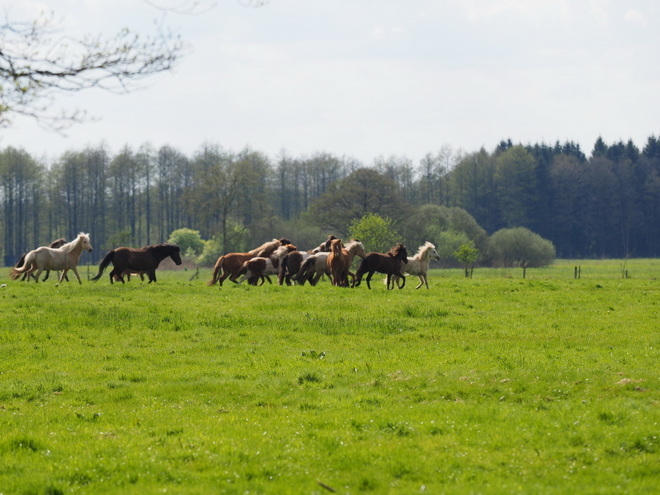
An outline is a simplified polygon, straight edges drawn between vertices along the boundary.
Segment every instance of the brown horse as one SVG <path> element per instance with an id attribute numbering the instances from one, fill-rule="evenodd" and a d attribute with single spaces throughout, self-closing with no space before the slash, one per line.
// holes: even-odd
<path id="1" fill-rule="evenodd" d="M 278 284 L 282 286 L 285 282 L 287 285 L 291 285 L 292 281 L 296 281 L 297 275 L 304 261 L 308 258 L 320 252 L 329 252 L 331 241 L 337 238 L 333 235 L 329 235 L 327 239 L 317 247 L 311 250 L 305 252 L 295 251 L 287 254 L 282 258 L 278 274 Z"/>
<path id="2" fill-rule="evenodd" d="M 331 277 L 331 271 L 330 266 L 327 261 L 330 254 L 329 252 L 319 252 L 309 256 L 303 263 L 297 273 L 291 278 L 299 284 L 303 286 L 305 282 L 309 281 L 312 286 L 316 285 L 323 275 L 327 275 Z M 345 247 L 349 257 L 348 264 L 349 268 L 355 256 L 362 258 L 366 256 L 363 245 L 359 240 L 353 239 Z M 353 276 L 349 270 L 348 275 Z"/>
<path id="3" fill-rule="evenodd" d="M 50 248 L 56 249 L 64 245 L 67 241 L 63 237 L 52 242 L 47 246 Z M 23 266 L 27 253 L 25 253 L 16 264 L 14 268 L 20 268 Z M 42 281 L 45 282 L 49 278 L 50 270 L 46 270 L 45 275 Z M 24 281 L 27 279 L 29 272 L 25 272 L 21 280 Z M 68 283 L 68 276 L 65 275 L 65 279 Z M 34 276 L 34 273 L 30 273 L 30 276 Z"/>
<path id="4" fill-rule="evenodd" d="M 219 257 L 215 264 L 213 274 L 212 280 L 207 283 L 211 286 L 219 282 L 219 285 L 222 286 L 223 281 L 229 277 L 230 281 L 237 283 L 238 273 L 244 262 L 256 257 L 268 257 L 274 253 L 277 248 L 283 245 L 292 244 L 289 240 L 285 238 L 278 239 L 274 239 L 246 253 L 229 253 Z"/>
<path id="5" fill-rule="evenodd" d="M 120 247 L 108 252 L 99 265 L 99 271 L 97 275 L 90 280 L 96 281 L 99 280 L 107 266 L 112 263 L 114 268 L 110 273 L 110 280 L 113 284 L 116 276 L 121 282 L 124 283 L 123 275 L 126 271 L 133 272 L 146 272 L 149 278 L 149 283 L 156 282 L 156 277 L 155 270 L 163 259 L 170 257 L 178 266 L 182 263 L 179 246 L 169 243 L 164 244 L 148 246 L 138 249 L 134 248 Z"/>
<path id="6" fill-rule="evenodd" d="M 331 242 L 331 250 L 326 261 L 331 271 L 332 284 L 333 286 L 348 287 L 348 279 L 347 275 L 349 266 L 348 261 L 348 253 L 343 247 L 341 239 L 336 239 Z"/>
<path id="7" fill-rule="evenodd" d="M 389 252 L 385 254 L 374 252 L 369 253 L 363 260 L 357 270 L 355 281 L 355 287 L 359 286 L 363 275 L 368 272 L 366 280 L 368 288 L 371 289 L 370 284 L 370 280 L 375 272 L 387 274 L 387 289 L 394 289 L 394 283 L 391 279 L 392 274 L 401 278 L 403 282 L 399 288 L 405 287 L 405 279 L 402 263 L 408 263 L 406 247 L 400 242 L 389 251 Z"/>
<path id="8" fill-rule="evenodd" d="M 254 257 L 244 262 L 237 275 L 243 275 L 238 281 L 239 284 L 246 280 L 252 285 L 256 285 L 260 279 L 262 285 L 266 279 L 271 285 L 270 275 L 274 275 L 278 273 L 279 266 L 283 257 L 288 253 L 296 251 L 296 246 L 289 244 L 281 245 L 270 257 Z"/>

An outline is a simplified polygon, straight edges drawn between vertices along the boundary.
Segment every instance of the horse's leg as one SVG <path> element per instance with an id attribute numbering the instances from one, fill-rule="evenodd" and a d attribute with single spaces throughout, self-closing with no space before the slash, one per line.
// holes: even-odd
<path id="1" fill-rule="evenodd" d="M 39 282 L 39 278 L 43 270 L 42 269 L 38 269 L 35 276 L 34 271 L 32 267 L 28 273 L 35 277 L 35 283 L 37 283 Z M 29 278 L 28 279 L 29 281 Z"/>
<path id="2" fill-rule="evenodd" d="M 406 280 L 404 275 L 400 274 L 402 275 L 400 275 L 403 282 L 402 285 L 399 286 L 399 289 L 401 289 L 405 287 L 405 280 Z M 394 288 L 393 286 L 392 288 Z"/>
<path id="3" fill-rule="evenodd" d="M 120 272 L 115 267 L 110 273 L 110 281 L 112 285 L 114 282 L 115 276 L 123 283 L 125 283 L 123 278 Z"/>
<path id="4" fill-rule="evenodd" d="M 366 281 L 368 289 L 371 289 L 370 285 L 370 281 L 374 273 L 375 272 L 370 271 L 367 276 L 366 279 Z"/>
<path id="5" fill-rule="evenodd" d="M 82 281 L 76 266 L 75 266 L 70 270 L 72 270 L 76 277 L 80 285 L 81 284 L 82 286 Z M 66 275 L 68 270 L 66 268 L 62 273 L 61 277 L 60 278 L 60 284 L 66 277 Z"/>
<path id="6" fill-rule="evenodd" d="M 426 279 L 425 281 L 425 277 L 423 274 L 419 274 L 418 277 L 420 281 L 419 285 L 415 288 L 418 289 L 423 286 L 425 282 L 426 283 L 426 287 L 428 290 L 428 283 Z"/>
<path id="7" fill-rule="evenodd" d="M 155 269 L 151 270 L 150 270 L 146 273 L 148 273 L 149 281 L 148 283 L 154 282 L 158 281 L 156 279 L 156 274 Z"/>
<path id="8" fill-rule="evenodd" d="M 42 281 L 45 282 L 46 282 L 49 277 L 50 271 L 51 270 L 45 270 L 45 275 Z"/>

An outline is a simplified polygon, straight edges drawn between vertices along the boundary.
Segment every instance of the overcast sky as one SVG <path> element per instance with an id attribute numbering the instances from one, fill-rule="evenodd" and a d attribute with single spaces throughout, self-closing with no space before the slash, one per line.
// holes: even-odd
<path id="1" fill-rule="evenodd" d="M 191 156 L 206 142 L 237 152 L 247 146 L 275 158 L 283 149 L 296 158 L 322 151 L 355 158 L 369 166 L 377 157 L 405 156 L 417 163 L 425 153 L 436 153 L 445 144 L 471 153 L 483 146 L 490 152 L 502 138 L 524 143 L 576 141 L 588 155 L 599 134 L 608 142 L 631 139 L 641 148 L 650 135 L 660 135 L 660 2 L 653 0 L 272 0 L 259 8 L 247 6 L 239 0 L 209 0 L 202 15 L 166 14 L 164 22 L 190 44 L 191 50 L 173 72 L 147 79 L 142 90 L 124 96 L 95 90 L 59 98 L 57 107 L 83 109 L 100 120 L 71 128 L 66 137 L 44 130 L 28 119 L 18 117 L 9 129 L 0 129 L 0 147 L 22 147 L 35 156 L 55 158 L 63 152 L 106 143 L 114 153 L 126 145 L 136 148 L 147 142 L 156 147 L 168 144 Z M 12 0 L 8 18 L 15 21 L 34 19 L 42 10 L 53 11 L 65 30 L 76 33 L 114 33 L 123 27 L 146 34 L 154 33 L 154 21 L 162 15 L 143 0 Z M 180 0 L 150 0 L 161 5 Z"/>

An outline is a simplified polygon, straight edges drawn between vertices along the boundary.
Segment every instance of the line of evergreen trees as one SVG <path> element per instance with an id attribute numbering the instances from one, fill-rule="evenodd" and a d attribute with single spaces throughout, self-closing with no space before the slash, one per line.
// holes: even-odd
<path id="1" fill-rule="evenodd" d="M 554 242 L 559 257 L 656 257 L 660 252 L 660 141 L 652 135 L 641 150 L 632 141 L 607 144 L 599 137 L 589 157 L 574 143 L 515 145 L 509 140 L 501 142 L 493 151 L 455 152 L 445 145 L 437 154 L 429 153 L 417 164 L 404 157 L 379 158 L 368 167 L 353 159 L 325 153 L 295 158 L 283 152 L 274 159 L 248 148 L 236 153 L 207 143 L 190 157 L 167 145 L 157 149 L 145 144 L 136 151 L 126 147 L 113 156 L 104 145 L 65 153 L 51 164 L 42 163 L 24 150 L 7 147 L 0 152 L 0 195 L 2 247 L 5 265 L 11 265 L 22 253 L 62 236 L 71 239 L 80 231 L 91 233 L 95 262 L 105 250 L 121 245 L 142 245 L 165 242 L 173 230 L 186 227 L 199 230 L 204 239 L 214 239 L 222 252 L 237 251 L 286 234 L 304 248 L 318 244 L 329 232 L 345 236 L 352 221 L 368 212 L 385 216 L 403 225 L 429 205 L 466 210 L 489 235 L 502 228 L 525 227 Z"/>

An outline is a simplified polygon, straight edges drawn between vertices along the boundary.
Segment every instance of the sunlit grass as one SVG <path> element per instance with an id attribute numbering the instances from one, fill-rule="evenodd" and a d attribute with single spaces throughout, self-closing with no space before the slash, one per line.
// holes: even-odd
<path id="1" fill-rule="evenodd" d="M 240 286 L 206 287 L 209 271 L 189 282 L 190 272 L 159 272 L 158 284 L 135 283 L 33 284 L 7 282 L 0 295 L 0 493 L 38 494 L 79 493 L 330 493 L 322 484 L 341 493 L 656 493 L 660 469 L 658 461 L 660 310 L 656 260 L 627 260 L 628 278 L 621 278 L 620 261 L 561 261 L 549 268 L 528 270 L 526 280 L 519 269 L 476 269 L 472 280 L 463 278 L 461 270 L 434 270 L 430 280 L 431 289 L 386 291 L 382 284 L 350 290 L 321 284 L 317 287 Z M 574 266 L 581 264 L 581 279 L 573 279 Z"/>

